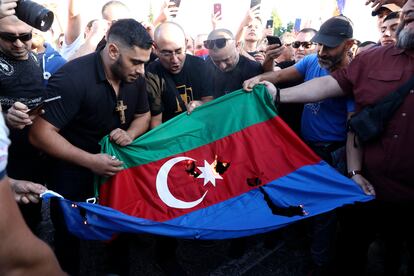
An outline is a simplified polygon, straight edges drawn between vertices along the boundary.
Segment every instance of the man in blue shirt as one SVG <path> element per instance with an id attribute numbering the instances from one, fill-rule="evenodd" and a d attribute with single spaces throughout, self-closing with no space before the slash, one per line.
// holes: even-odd
<path id="1" fill-rule="evenodd" d="M 265 73 L 248 80 L 244 82 L 244 89 L 249 90 L 256 84 L 262 81 L 269 81 L 273 83 L 279 83 L 293 81 L 307 81 L 317 77 L 325 76 L 338 69 L 345 67 L 349 64 L 350 60 L 348 52 L 353 44 L 353 32 L 352 27 L 348 19 L 343 16 L 337 16 L 326 21 L 321 27 L 318 33 L 312 38 L 312 42 L 318 43 L 317 50 L 317 54 L 312 54 L 307 56 L 293 66 L 277 71 Z M 349 112 L 353 112 L 353 104 L 347 98 L 336 98 L 326 100 L 316 103 L 309 103 L 305 105 L 302 117 L 301 131 L 301 135 L 305 142 L 311 147 L 327 162 L 336 167 L 338 165 L 329 153 L 345 145 L 346 137 L 346 123 Z"/>
<path id="2" fill-rule="evenodd" d="M 346 67 L 351 62 L 348 52 L 354 43 L 353 37 L 353 30 L 349 19 L 343 16 L 337 16 L 331 18 L 322 24 L 321 28 L 310 41 L 317 43 L 317 54 L 308 55 L 295 65 L 281 70 L 266 73 L 245 81 L 243 87 L 248 91 L 252 89 L 254 85 L 263 81 L 269 81 L 276 84 L 291 81 L 307 81 L 319 77 L 325 76 L 338 69 Z M 342 173 L 346 173 L 345 147 L 347 135 L 346 124 L 349 113 L 353 111 L 353 102 L 346 98 L 333 98 L 314 103 L 305 103 L 301 125 L 301 135 L 305 142 L 323 159 Z M 312 218 L 312 232 L 311 253 L 316 270 L 320 273 L 327 273 L 331 260 L 336 221 L 335 212 L 330 212 Z"/>
<path id="3" fill-rule="evenodd" d="M 33 33 L 32 44 L 32 49 L 37 55 L 38 60 L 42 68 L 43 74 L 43 83 L 46 87 L 48 80 L 60 67 L 66 63 L 66 60 L 61 56 L 59 52 L 54 49 L 49 43 L 47 43 L 43 34 L 43 33 L 35 29 L 31 32 Z"/>

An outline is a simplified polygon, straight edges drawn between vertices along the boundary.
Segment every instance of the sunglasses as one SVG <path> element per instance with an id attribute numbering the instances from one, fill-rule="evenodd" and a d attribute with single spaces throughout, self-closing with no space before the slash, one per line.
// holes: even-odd
<path id="1" fill-rule="evenodd" d="M 315 43 L 306 41 L 302 42 L 298 41 L 296 41 L 292 43 L 292 47 L 296 49 L 300 47 L 301 45 L 304 49 L 308 49 L 311 48 L 314 44 L 315 46 Z"/>
<path id="2" fill-rule="evenodd" d="M 223 48 L 225 47 L 228 40 L 232 40 L 233 39 L 223 38 L 217 38 L 219 39 L 209 40 L 204 41 L 204 47 L 208 49 L 213 49 L 215 47 L 219 49 Z"/>
<path id="3" fill-rule="evenodd" d="M 32 33 L 26 33 L 20 34 L 16 36 L 15 34 L 11 33 L 4 32 L 0 32 L 0 38 L 6 41 L 13 42 L 17 41 L 15 40 L 19 40 L 23 42 L 24 42 L 28 41 L 32 39 Z"/>

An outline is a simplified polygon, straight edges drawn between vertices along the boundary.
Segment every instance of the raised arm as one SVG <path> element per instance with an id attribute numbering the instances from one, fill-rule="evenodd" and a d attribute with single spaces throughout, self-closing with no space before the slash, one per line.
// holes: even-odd
<path id="1" fill-rule="evenodd" d="M 245 30 L 254 19 L 255 18 L 257 17 L 258 19 L 260 16 L 260 4 L 249 9 L 245 16 L 241 22 L 237 31 L 235 37 L 236 42 L 239 42 L 243 40 L 244 36 Z"/>
<path id="2" fill-rule="evenodd" d="M 73 43 L 81 33 L 82 22 L 81 13 L 81 5 L 80 0 L 68 0 L 68 17 L 67 26 L 64 39 L 66 44 L 69 45 Z"/>
<path id="3" fill-rule="evenodd" d="M 76 53 L 69 57 L 68 60 L 72 60 L 79 57 L 92 53 L 96 50 L 96 48 L 99 43 L 104 37 L 109 28 L 111 23 L 104 19 L 98 19 L 93 22 L 92 25 L 91 29 L 87 36 L 86 35 L 85 41 L 79 48 L 76 52 Z"/>
<path id="4" fill-rule="evenodd" d="M 174 2 L 166 0 L 167 1 L 164 1 L 161 7 L 160 12 L 153 22 L 153 24 L 156 28 L 159 24 L 166 22 L 164 21 L 170 21 L 171 19 L 176 17 L 179 10 L 179 7 L 176 7 Z"/>

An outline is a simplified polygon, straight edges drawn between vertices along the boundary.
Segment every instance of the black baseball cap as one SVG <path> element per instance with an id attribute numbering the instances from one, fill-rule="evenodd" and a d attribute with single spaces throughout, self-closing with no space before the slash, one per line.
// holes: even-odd
<path id="1" fill-rule="evenodd" d="M 353 29 L 350 20 L 343 16 L 337 16 L 329 19 L 322 24 L 319 30 L 311 40 L 313 42 L 321 44 L 330 47 L 334 48 L 341 44 L 344 40 L 349 39 L 353 37 Z"/>

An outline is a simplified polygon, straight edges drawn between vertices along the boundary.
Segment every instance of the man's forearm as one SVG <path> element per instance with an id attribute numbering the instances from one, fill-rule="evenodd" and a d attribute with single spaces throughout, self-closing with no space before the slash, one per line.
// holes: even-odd
<path id="1" fill-rule="evenodd" d="M 280 95 L 280 102 L 285 103 L 308 103 L 320 101 L 329 98 L 337 97 L 341 96 L 345 96 L 337 81 L 333 77 L 329 76 L 324 77 L 316 78 L 299 85 L 289 88 L 281 90 Z"/>
<path id="2" fill-rule="evenodd" d="M 60 268 L 58 263 L 50 248 L 43 242 L 34 236 L 27 227 L 23 220 L 15 202 L 14 201 L 8 180 L 5 176 L 0 182 L 0 235 L 2 238 L 2 245 L 0 248 L 0 275 L 65 275 Z"/>
<path id="3" fill-rule="evenodd" d="M 127 131 L 128 134 L 132 139 L 133 140 L 148 131 L 150 125 L 151 117 L 150 112 L 146 112 L 148 113 L 134 115 L 136 116 L 135 117 Z"/>
<path id="4" fill-rule="evenodd" d="M 62 136 L 59 134 L 57 129 L 53 129 L 50 123 L 46 121 L 42 118 L 38 118 L 35 122 L 30 132 L 29 137 L 31 143 L 53 157 L 67 161 L 75 164 L 81 166 L 89 168 L 91 163 L 93 162 L 93 155 L 73 145 L 69 142 Z"/>
<path id="5" fill-rule="evenodd" d="M 346 145 L 346 149 L 347 167 L 349 172 L 352 171 L 361 171 L 362 167 L 362 148 L 360 144 L 358 143 L 357 138 L 356 138 L 354 133 L 350 132 L 348 132 Z"/>

